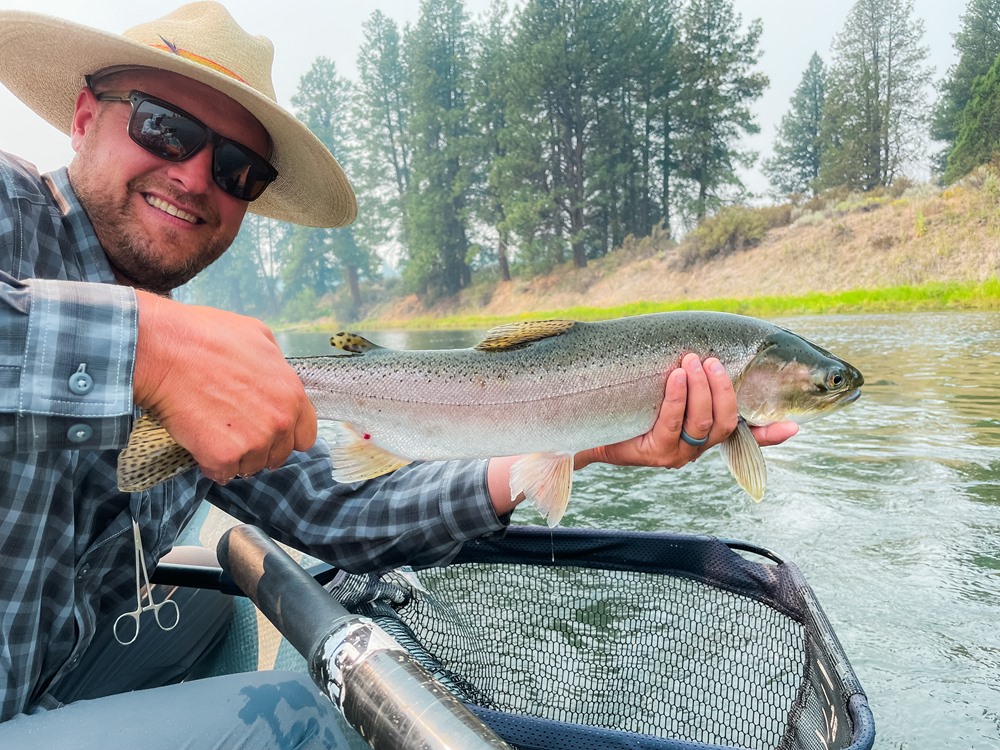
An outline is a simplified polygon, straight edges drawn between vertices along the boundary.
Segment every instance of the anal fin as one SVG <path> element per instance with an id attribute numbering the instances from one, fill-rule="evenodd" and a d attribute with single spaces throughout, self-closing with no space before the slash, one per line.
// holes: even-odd
<path id="1" fill-rule="evenodd" d="M 520 459 L 513 464 L 510 470 L 510 482 L 511 496 L 516 497 L 523 492 L 527 501 L 531 501 L 538 510 L 546 519 L 549 526 L 554 527 L 559 523 L 567 508 L 572 486 L 573 454 L 534 453 Z"/>

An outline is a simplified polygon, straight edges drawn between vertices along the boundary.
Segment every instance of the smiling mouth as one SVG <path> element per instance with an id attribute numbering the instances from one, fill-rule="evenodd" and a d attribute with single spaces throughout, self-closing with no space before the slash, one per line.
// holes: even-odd
<path id="1" fill-rule="evenodd" d="M 195 224 L 199 223 L 198 217 L 183 210 L 163 200 L 150 195 L 145 195 L 144 197 L 147 204 L 170 215 L 183 220 L 191 224 Z"/>

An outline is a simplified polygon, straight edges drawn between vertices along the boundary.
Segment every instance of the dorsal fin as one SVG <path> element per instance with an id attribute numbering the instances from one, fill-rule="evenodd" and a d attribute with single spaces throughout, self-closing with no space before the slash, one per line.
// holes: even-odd
<path id="1" fill-rule="evenodd" d="M 334 347 L 350 353 L 358 354 L 382 348 L 359 335 L 345 331 L 341 331 L 331 336 L 330 343 Z"/>
<path id="2" fill-rule="evenodd" d="M 553 319 L 554 320 L 526 321 L 516 322 L 502 325 L 489 330 L 484 339 L 473 348 L 479 351 L 497 351 L 517 348 L 532 342 L 563 334 L 575 325 L 577 321 Z"/>

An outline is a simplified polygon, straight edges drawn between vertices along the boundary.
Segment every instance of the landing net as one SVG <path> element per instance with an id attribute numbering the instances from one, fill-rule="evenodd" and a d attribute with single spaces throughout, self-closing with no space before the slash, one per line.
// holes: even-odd
<path id="1" fill-rule="evenodd" d="M 685 535 L 513 527 L 504 538 L 468 545 L 450 567 L 338 579 L 334 593 L 350 608 L 375 619 L 504 738 L 521 750 L 614 748 L 791 750 L 868 749 L 874 743 L 874 724 L 865 695 L 823 611 L 797 567 L 753 545 Z"/>

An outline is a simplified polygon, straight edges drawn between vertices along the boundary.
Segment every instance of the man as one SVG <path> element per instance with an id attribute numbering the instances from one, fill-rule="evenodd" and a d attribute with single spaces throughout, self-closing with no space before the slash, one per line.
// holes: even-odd
<path id="1" fill-rule="evenodd" d="M 42 177 L 14 156 L 0 155 L 0 431 L 0 737 L 82 746 L 135 741 L 141 727 L 143 746 L 177 744 L 194 735 L 200 744 L 319 747 L 336 744 L 341 728 L 328 704 L 302 676 L 267 673 L 204 680 L 127 694 L 123 692 L 183 680 L 188 661 L 173 671 L 148 660 L 180 641 L 197 657 L 226 623 L 197 619 L 211 606 L 184 606 L 181 623 L 204 637 L 197 645 L 147 624 L 159 645 L 107 651 L 115 619 L 134 605 L 140 570 L 135 551 L 152 568 L 204 499 L 279 539 L 349 570 L 375 570 L 403 564 L 446 563 L 467 540 L 503 531 L 518 500 L 509 496 L 509 459 L 415 465 L 359 486 L 333 483 L 327 448 L 317 441 L 316 413 L 268 329 L 255 319 L 174 302 L 167 294 L 218 258 L 233 242 L 246 211 L 308 225 L 343 226 L 356 216 L 355 196 L 337 161 L 310 132 L 273 100 L 270 41 L 246 34 L 219 4 L 193 3 L 119 37 L 32 13 L 0 11 L 0 82 L 70 138 L 76 155 L 68 168 Z M 736 426 L 735 394 L 719 362 L 690 356 L 669 377 L 660 417 L 648 435 L 578 454 L 576 468 L 598 461 L 627 465 L 682 466 L 725 438 Z M 139 406 L 156 413 L 170 433 L 196 457 L 199 467 L 142 493 L 120 493 L 115 486 L 115 464 Z M 142 137 L 142 122 L 155 116 L 185 128 L 170 147 Z M 796 429 L 785 423 L 756 433 L 762 445 L 783 441 Z"/>
<path id="2" fill-rule="evenodd" d="M 163 114 L 155 114 L 145 119 L 142 126 L 141 133 L 141 137 L 145 139 L 158 137 L 163 134 L 162 124 Z"/>

